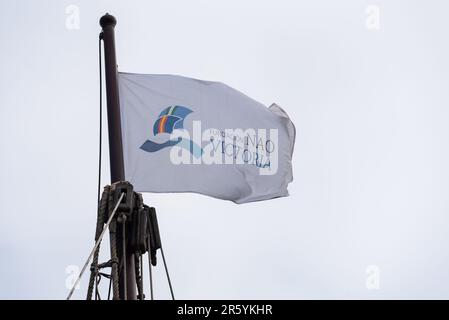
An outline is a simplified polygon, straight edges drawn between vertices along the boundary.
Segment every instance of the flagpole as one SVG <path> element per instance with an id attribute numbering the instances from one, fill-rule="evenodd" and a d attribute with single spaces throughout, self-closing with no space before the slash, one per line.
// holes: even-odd
<path id="1" fill-rule="evenodd" d="M 122 139 L 120 113 L 118 85 L 118 78 L 115 45 L 115 35 L 114 30 L 116 23 L 115 17 L 106 13 L 99 21 L 102 28 L 102 34 L 104 46 L 105 75 L 106 85 L 107 108 L 108 124 L 110 164 L 111 183 L 125 180 Z M 126 275 L 121 275 L 119 283 L 119 288 L 121 300 L 125 297 L 129 300 L 133 300 L 137 299 L 136 292 L 136 283 L 134 261 L 134 254 L 127 254 L 125 263 L 126 267 Z M 122 243 L 120 238 L 117 243 Z M 126 295 L 124 291 L 126 287 Z M 125 251 L 130 253 L 130 250 Z"/>

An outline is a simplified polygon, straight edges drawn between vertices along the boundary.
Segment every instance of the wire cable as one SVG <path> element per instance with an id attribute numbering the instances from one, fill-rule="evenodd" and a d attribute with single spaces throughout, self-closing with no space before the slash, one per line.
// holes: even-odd
<path id="1" fill-rule="evenodd" d="M 104 221 L 103 221 L 105 206 L 108 203 L 102 203 L 103 199 L 100 198 L 101 186 L 101 175 L 102 153 L 102 50 L 101 46 L 102 44 L 103 34 L 101 31 L 98 38 L 99 78 L 99 137 L 98 170 L 98 177 L 97 200 L 97 223 L 95 235 L 97 241 L 99 235 L 103 229 L 104 225 Z M 98 271 L 97 267 L 100 247 L 99 246 L 94 255 L 92 264 L 91 269 L 92 270 L 88 288 L 87 297 L 87 301 L 92 299 L 93 288 L 95 287 L 95 300 L 97 300 L 98 290 L 98 283 L 99 283 L 97 275 Z M 104 193 L 105 201 L 107 197 Z"/>
<path id="2" fill-rule="evenodd" d="M 101 42 L 103 38 L 103 34 L 102 31 L 99 35 L 99 146 L 98 169 L 98 182 L 97 201 L 99 205 L 100 200 L 101 182 L 101 174 L 102 152 L 102 57 Z"/>
<path id="3" fill-rule="evenodd" d="M 98 165 L 98 182 L 97 195 L 98 211 L 100 207 L 100 201 L 101 179 L 101 175 L 102 153 L 102 57 L 101 42 L 104 34 L 100 31 L 99 38 L 99 94 L 99 142 Z M 98 277 L 95 277 L 95 298 L 97 301 L 98 287 Z M 98 261 L 95 262 L 98 263 Z"/>
<path id="4" fill-rule="evenodd" d="M 163 249 L 161 244 L 161 248 L 160 248 L 163 260 L 164 265 L 167 278 L 169 286 L 172 299 L 172 300 L 176 300 L 175 299 L 171 282 L 170 278 L 166 261 Z M 150 267 L 151 269 L 151 266 Z"/>

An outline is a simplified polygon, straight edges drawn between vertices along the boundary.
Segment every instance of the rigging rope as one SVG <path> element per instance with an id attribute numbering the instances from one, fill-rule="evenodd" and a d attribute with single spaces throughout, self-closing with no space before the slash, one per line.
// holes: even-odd
<path id="1" fill-rule="evenodd" d="M 119 261 L 117 247 L 117 218 L 111 224 L 109 228 L 110 245 L 111 259 L 111 276 L 112 288 L 113 300 L 117 300 L 120 299 L 119 276 L 119 264 L 118 266 Z M 112 196 L 109 199 L 109 204 L 112 205 Z"/>
<path id="2" fill-rule="evenodd" d="M 123 277 L 122 276 L 123 282 L 123 294 L 124 300 L 127 300 L 127 281 L 126 277 L 127 273 L 126 258 L 126 248 L 127 244 L 126 231 L 126 221 L 127 217 L 126 214 L 122 214 L 120 218 L 122 220 L 118 222 L 120 222 L 122 226 L 122 232 L 121 236 L 122 240 L 122 261 L 121 259 L 122 268 L 121 270 Z"/>
<path id="3" fill-rule="evenodd" d="M 84 265 L 78 277 L 69 293 L 66 300 L 70 300 L 71 297 L 83 274 L 89 263 L 91 259 L 98 247 L 103 237 L 106 230 L 114 217 L 119 205 L 123 198 L 125 194 L 126 193 L 122 193 L 119 198 L 103 230 L 100 235 L 99 239 L 97 240 L 93 249 L 89 255 L 87 260 Z"/>
<path id="4" fill-rule="evenodd" d="M 97 218 L 97 223 L 95 237 L 95 241 L 97 241 L 100 235 L 104 228 L 104 218 L 106 214 L 108 206 L 108 201 L 110 189 L 110 186 L 105 186 L 99 205 L 98 209 Z M 98 265 L 98 259 L 99 257 L 100 245 L 95 252 L 91 266 L 91 272 L 87 296 L 87 300 L 91 300 L 94 286 L 94 282 L 97 291 L 98 282 L 96 276 L 99 270 Z"/>
<path id="5" fill-rule="evenodd" d="M 148 244 L 148 256 L 149 274 L 149 278 L 150 292 L 151 300 L 154 300 L 153 287 L 152 267 L 151 254 L 151 243 L 150 238 L 149 236 L 147 240 Z"/>
<path id="6" fill-rule="evenodd" d="M 98 165 L 98 178 L 97 201 L 97 223 L 95 235 L 95 241 L 97 241 L 99 236 L 103 229 L 104 223 L 104 218 L 107 206 L 107 201 L 109 194 L 109 186 L 105 187 L 103 193 L 101 200 L 100 201 L 101 179 L 102 148 L 102 57 L 101 42 L 103 38 L 103 34 L 104 33 L 100 32 L 98 40 L 99 74 L 99 142 Z M 98 271 L 97 267 L 100 248 L 99 246 L 95 252 L 91 268 L 95 268 L 95 270 L 92 270 L 89 283 L 87 295 L 87 300 L 91 300 L 92 298 L 94 284 L 95 282 L 95 296 L 97 299 L 98 283 L 99 283 L 97 275 Z"/>
<path id="7" fill-rule="evenodd" d="M 169 286 L 172 299 L 173 300 L 175 300 L 172 286 L 171 282 L 167 265 L 165 258 L 163 249 L 161 244 L 161 248 L 160 248 L 165 270 Z"/>
<path id="8" fill-rule="evenodd" d="M 101 59 L 102 57 L 101 42 L 103 38 L 103 33 L 102 31 L 99 35 L 99 90 L 99 148 L 98 171 L 98 179 L 97 200 L 98 204 L 100 201 L 101 179 L 101 173 L 102 151 L 102 63 Z"/>

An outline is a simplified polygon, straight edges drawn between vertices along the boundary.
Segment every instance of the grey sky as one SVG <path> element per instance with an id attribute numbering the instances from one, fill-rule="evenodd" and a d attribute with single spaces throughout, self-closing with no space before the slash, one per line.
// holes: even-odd
<path id="1" fill-rule="evenodd" d="M 268 105 L 275 101 L 286 110 L 296 126 L 297 134 L 293 166 L 294 180 L 289 187 L 291 197 L 242 205 L 192 194 L 145 194 L 146 203 L 157 207 L 160 228 L 177 298 L 207 298 L 449 298 L 449 216 L 448 122 L 449 118 L 448 5 L 445 1 L 328 1 L 234 1 L 20 1 L 4 0 L 0 2 L 0 66 L 1 158 L 0 298 L 66 298 L 66 267 L 83 264 L 92 246 L 95 226 L 98 132 L 98 20 L 106 11 L 117 17 L 116 35 L 119 70 L 128 72 L 177 74 L 206 80 L 221 81 Z M 66 7 L 75 4 L 80 10 L 80 29 L 70 30 L 66 28 Z M 160 265 L 156 273 L 156 298 L 170 298 Z M 378 267 L 380 289 L 367 289 L 368 265 Z M 370 4 L 380 9 L 380 30 L 372 28 L 366 9 Z M 109 181 L 108 152 L 104 152 L 103 185 Z M 74 297 L 85 298 L 87 275 Z M 103 246 L 104 259 L 109 247 Z"/>

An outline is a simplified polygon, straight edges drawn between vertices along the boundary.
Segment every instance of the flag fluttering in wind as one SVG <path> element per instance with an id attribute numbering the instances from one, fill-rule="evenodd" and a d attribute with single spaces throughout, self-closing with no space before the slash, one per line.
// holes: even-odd
<path id="1" fill-rule="evenodd" d="M 243 203 L 281 197 L 288 195 L 287 186 L 292 180 L 292 156 L 295 139 L 295 127 L 284 110 L 274 104 L 268 108 L 227 85 L 217 82 L 203 81 L 179 76 L 118 73 L 123 151 L 126 179 L 132 183 L 137 192 L 193 192 L 239 203 Z"/>

